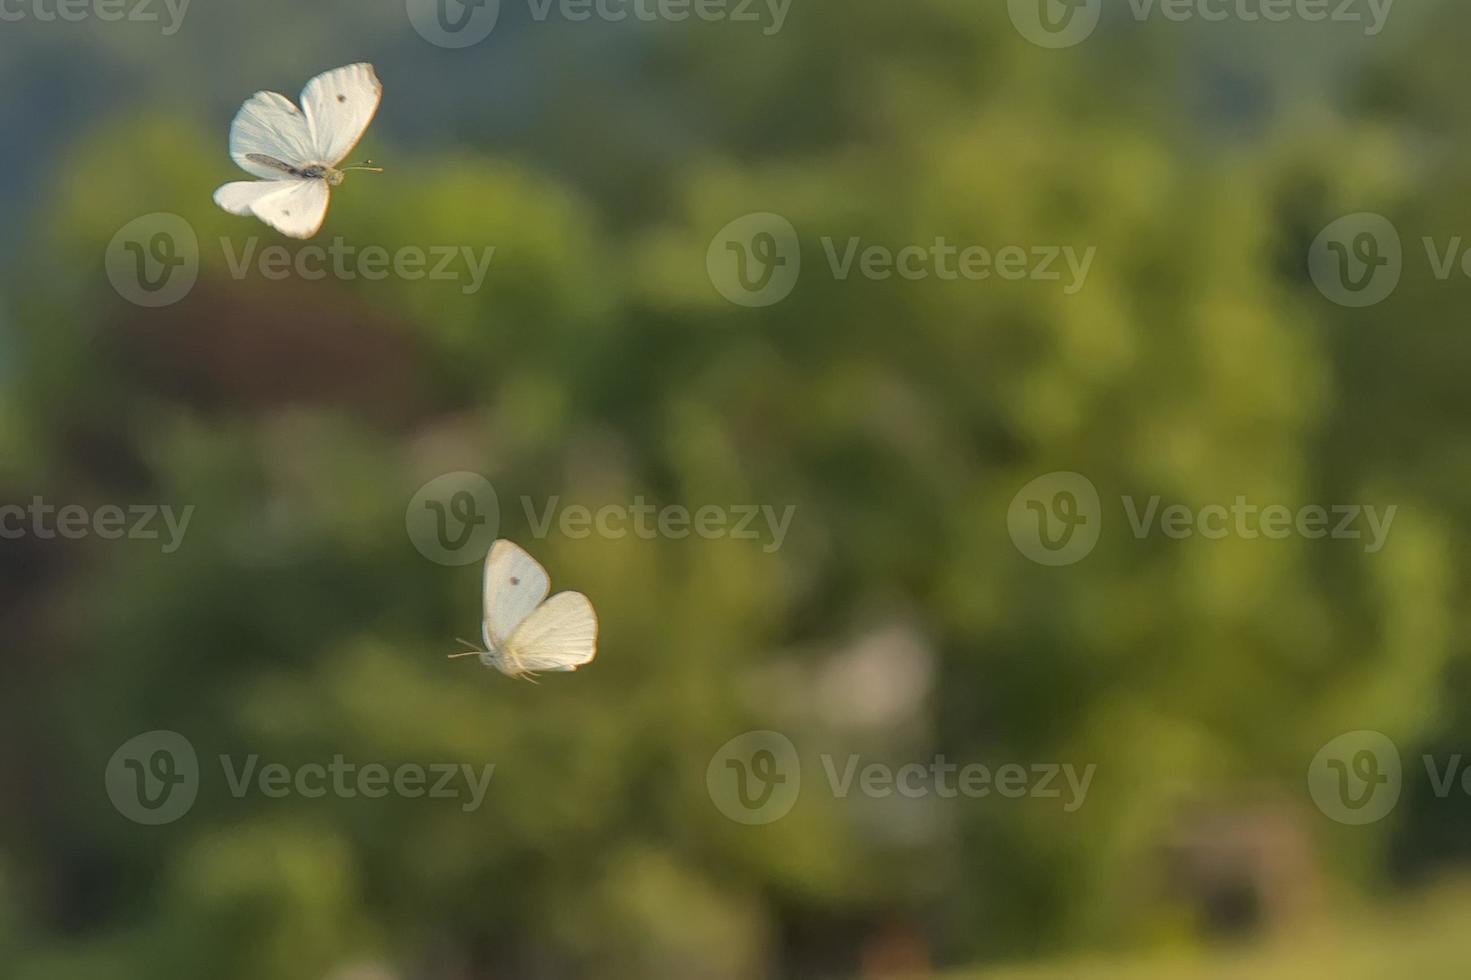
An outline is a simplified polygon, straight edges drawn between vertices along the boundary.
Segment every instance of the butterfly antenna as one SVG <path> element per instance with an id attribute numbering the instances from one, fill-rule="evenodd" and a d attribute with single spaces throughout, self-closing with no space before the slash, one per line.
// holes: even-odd
<path id="1" fill-rule="evenodd" d="M 456 659 L 474 656 L 479 656 L 482 652 L 479 647 L 462 638 L 457 638 L 457 641 L 469 648 L 468 652 L 447 655 L 447 659 Z"/>
<path id="2" fill-rule="evenodd" d="M 360 164 L 340 168 L 343 172 L 358 171 L 362 171 L 378 173 L 385 173 L 384 168 L 373 166 L 373 161 L 369 159 Z"/>

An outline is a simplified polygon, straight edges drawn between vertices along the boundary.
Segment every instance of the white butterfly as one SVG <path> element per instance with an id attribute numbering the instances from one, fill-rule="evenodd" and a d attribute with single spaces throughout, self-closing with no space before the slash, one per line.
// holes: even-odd
<path id="1" fill-rule="evenodd" d="M 369 166 L 337 168 L 363 136 L 381 101 L 382 87 L 371 64 L 359 63 L 322 73 L 307 83 L 301 95 L 301 109 L 280 93 L 261 91 L 245 102 L 235 117 L 230 132 L 230 155 L 241 168 L 262 180 L 230 182 L 215 191 L 214 200 L 222 209 L 237 215 L 254 215 L 284 235 L 305 239 L 317 233 L 325 218 L 331 188 L 342 183 L 346 170 L 382 171 Z"/>
<path id="2" fill-rule="evenodd" d="M 567 672 L 594 660 L 599 623 L 590 599 L 578 592 L 561 592 L 547 599 L 551 581 L 545 569 L 523 549 L 511 541 L 497 539 L 487 555 L 483 577 L 483 616 L 482 635 L 486 649 L 464 654 L 451 654 L 452 658 L 478 655 L 482 665 L 494 667 L 510 677 L 525 677 L 541 672 Z"/>

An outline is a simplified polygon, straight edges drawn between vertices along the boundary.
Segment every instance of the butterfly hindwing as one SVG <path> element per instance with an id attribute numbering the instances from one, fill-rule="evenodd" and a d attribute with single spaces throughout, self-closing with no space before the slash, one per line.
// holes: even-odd
<path id="1" fill-rule="evenodd" d="M 595 656 L 598 631 L 598 620 L 591 601 L 579 592 L 563 592 L 555 595 L 542 604 L 523 621 L 505 644 L 504 659 L 520 671 L 534 673 L 543 672 L 572 671 L 592 660 Z"/>
<path id="2" fill-rule="evenodd" d="M 254 215 L 253 205 L 258 201 L 270 195 L 290 189 L 300 183 L 299 179 L 281 180 L 240 181 L 228 183 L 220 187 L 214 194 L 214 202 L 224 210 L 232 214 L 247 216 Z"/>
<path id="3" fill-rule="evenodd" d="M 324 180 L 294 180 L 270 182 L 287 186 L 274 192 L 257 198 L 250 204 L 250 212 L 284 235 L 302 239 L 314 236 L 324 222 L 331 192 Z"/>
<path id="4" fill-rule="evenodd" d="M 343 161 L 360 140 L 377 111 L 382 95 L 382 86 L 372 66 L 364 62 L 325 72 L 309 81 L 302 92 L 302 106 L 312 141 L 313 162 L 335 166 Z"/>

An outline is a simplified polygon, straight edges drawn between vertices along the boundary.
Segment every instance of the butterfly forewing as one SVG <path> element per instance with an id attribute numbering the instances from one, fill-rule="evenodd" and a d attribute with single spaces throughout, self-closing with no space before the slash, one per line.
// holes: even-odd
<path id="1" fill-rule="evenodd" d="M 335 166 L 344 160 L 360 140 L 377 111 L 382 95 L 382 87 L 371 64 L 359 63 L 325 72 L 308 82 L 302 93 L 302 106 L 312 141 L 313 162 Z"/>
<path id="2" fill-rule="evenodd" d="M 312 133 L 305 115 L 286 97 L 274 92 L 259 92 L 243 104 L 232 123 L 230 137 L 230 154 L 235 163 L 250 174 L 273 181 L 282 175 L 279 168 L 251 158 L 262 157 L 300 167 L 313 161 L 316 152 Z"/>
<path id="3" fill-rule="evenodd" d="M 505 642 L 545 599 L 550 589 L 550 579 L 544 568 L 526 551 L 512 542 L 503 539 L 495 542 L 487 556 L 483 578 L 483 637 L 488 648 L 493 651 L 501 650 Z"/>
<path id="4" fill-rule="evenodd" d="M 513 633 L 505 645 L 504 659 L 521 671 L 533 673 L 575 670 L 595 658 L 598 622 L 592 603 L 585 595 L 575 592 L 562 592 L 550 598 L 531 613 Z"/>

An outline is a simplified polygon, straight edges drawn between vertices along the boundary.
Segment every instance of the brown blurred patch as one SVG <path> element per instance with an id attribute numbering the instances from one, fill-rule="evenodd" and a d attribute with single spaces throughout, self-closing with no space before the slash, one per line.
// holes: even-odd
<path id="1" fill-rule="evenodd" d="M 134 374 L 148 389 L 165 398 L 209 414 L 258 414 L 295 406 L 335 406 L 386 428 L 401 428 L 422 416 L 428 408 L 421 380 L 426 371 L 425 354 L 405 322 L 374 310 L 355 293 L 331 281 L 221 282 L 202 279 L 184 302 L 157 309 L 136 309 L 117 321 L 107 341 L 121 369 Z"/>
<path id="2" fill-rule="evenodd" d="M 1257 932 L 1283 932 L 1303 924 L 1319 912 L 1322 902 L 1322 882 L 1306 813 L 1297 805 L 1267 798 L 1251 802 L 1197 802 L 1184 809 L 1163 848 L 1169 898 L 1187 904 L 1204 934 L 1225 938 L 1243 937 Z"/>

